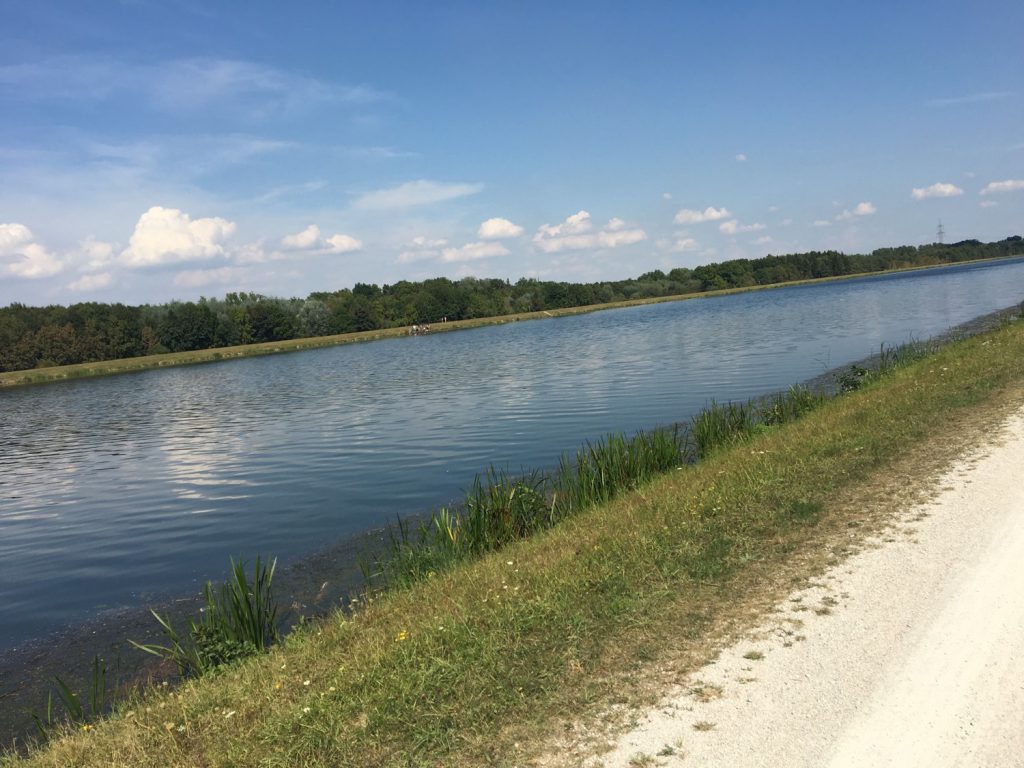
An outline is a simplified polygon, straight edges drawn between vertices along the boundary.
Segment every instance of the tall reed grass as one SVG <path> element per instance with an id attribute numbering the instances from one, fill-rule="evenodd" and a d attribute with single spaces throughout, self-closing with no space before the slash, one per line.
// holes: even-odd
<path id="1" fill-rule="evenodd" d="M 796 384 L 788 390 L 745 402 L 711 403 L 685 424 L 636 434 L 630 438 L 615 433 L 579 449 L 574 456 L 563 455 L 556 470 L 546 475 L 536 471 L 517 478 L 493 467 L 476 477 L 461 506 L 443 508 L 416 524 L 400 519 L 387 530 L 387 544 L 381 553 L 361 558 L 363 574 L 368 589 L 407 585 L 430 576 L 458 562 L 494 550 L 556 524 L 560 520 L 607 501 L 667 471 L 707 457 L 761 432 L 796 420 L 819 406 L 827 397 Z M 837 376 L 840 392 L 851 391 L 935 351 L 935 344 L 914 341 L 897 347 L 882 346 L 872 368 L 853 367 Z"/>
<path id="2" fill-rule="evenodd" d="M 145 645 L 130 641 L 138 649 L 174 662 L 181 677 L 198 676 L 236 660 L 263 651 L 279 640 L 276 624 L 277 606 L 271 591 L 276 559 L 267 563 L 256 557 L 252 580 L 246 575 L 244 561 L 231 559 L 229 579 L 217 588 L 208 581 L 202 592 L 204 604 L 197 619 L 191 619 L 185 636 L 179 634 L 168 619 L 155 611 L 150 611 L 163 630 L 168 645 Z"/>

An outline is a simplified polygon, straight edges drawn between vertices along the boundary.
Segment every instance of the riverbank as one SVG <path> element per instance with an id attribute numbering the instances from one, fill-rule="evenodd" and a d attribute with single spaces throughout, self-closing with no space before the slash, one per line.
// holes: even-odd
<path id="1" fill-rule="evenodd" d="M 53 382 L 236 359 L 396 338 L 411 335 L 410 326 L 369 331 L 173 353 L 0 373 L 0 388 Z M 805 285 L 810 285 L 947 267 L 952 265 L 940 264 L 879 272 L 864 273 L 698 293 L 642 299 L 439 323 L 431 326 L 430 333 L 447 332 L 517 322 L 555 318 L 659 303 L 718 297 L 733 294 Z M 1001 261 L 1007 259 L 982 259 L 959 264 L 978 264 Z"/>
<path id="2" fill-rule="evenodd" d="M 641 764 L 661 764 L 670 755 L 696 765 L 726 765 L 736 768 L 776 765 L 798 768 L 873 766 L 1008 766 L 1018 764 L 1022 747 L 1024 656 L 1024 493 L 1017 474 L 1024 463 L 1024 409 L 1019 409 L 992 436 L 992 441 L 969 452 L 935 482 L 934 498 L 900 511 L 862 550 L 777 603 L 766 622 L 722 651 L 715 660 L 675 687 L 655 706 L 633 713 L 637 726 L 611 739 L 581 727 L 574 746 L 559 745 L 548 764 L 627 768 Z M 596 747 L 588 760 L 584 743 Z"/>
<path id="3" fill-rule="evenodd" d="M 730 628 L 749 622 L 770 596 L 818 571 L 854 540 L 883 524 L 887 515 L 872 505 L 914 491 L 972 443 L 982 441 L 998 417 L 1020 400 L 1024 371 L 1024 326 L 1019 323 L 952 345 L 881 382 L 827 404 L 795 424 L 772 430 L 689 469 L 677 471 L 630 494 L 480 561 L 380 599 L 350 617 L 336 616 L 290 638 L 282 648 L 208 680 L 190 682 L 174 693 L 153 692 L 92 731 L 74 734 L 32 759 L 37 765 L 248 764 L 471 764 L 523 762 L 547 738 L 576 724 L 564 713 L 594 711 L 651 697 L 650 672 L 681 677 L 710 655 Z M 664 637 L 680 641 L 667 649 Z"/>

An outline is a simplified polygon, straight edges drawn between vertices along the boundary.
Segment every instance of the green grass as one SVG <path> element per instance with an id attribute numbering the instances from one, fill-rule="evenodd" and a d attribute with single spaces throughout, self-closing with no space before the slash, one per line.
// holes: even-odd
<path id="1" fill-rule="evenodd" d="M 89 732 L 73 731 L 24 763 L 33 766 L 223 765 L 304 766 L 501 765 L 523 763 L 537 740 L 563 733 L 570 717 L 643 695 L 639 672 L 646 668 L 692 670 L 708 653 L 723 622 L 743 614 L 783 573 L 793 579 L 822 566 L 826 542 L 848 542 L 852 531 L 868 531 L 865 510 L 877 499 L 892 505 L 893 491 L 914 484 L 903 473 L 931 472 L 958 454 L 979 415 L 1018 402 L 1024 381 L 1024 324 L 1017 324 L 955 344 L 816 408 L 798 421 L 759 431 L 687 469 L 660 475 L 603 503 L 573 513 L 554 527 L 372 599 L 352 615 L 338 614 L 288 637 L 282 645 L 212 676 L 189 681 L 173 692 L 151 691 Z"/>
<path id="2" fill-rule="evenodd" d="M 276 627 L 277 607 L 272 592 L 272 583 L 277 561 L 263 562 L 257 555 L 251 582 L 246 574 L 244 562 L 231 559 L 228 580 L 216 588 L 208 581 L 202 590 L 204 605 L 198 619 L 190 619 L 187 635 L 180 635 L 168 619 L 152 611 L 167 640 L 168 645 L 144 645 L 130 641 L 134 647 L 174 663 L 181 678 L 201 676 L 241 659 L 264 651 L 280 640 Z"/>

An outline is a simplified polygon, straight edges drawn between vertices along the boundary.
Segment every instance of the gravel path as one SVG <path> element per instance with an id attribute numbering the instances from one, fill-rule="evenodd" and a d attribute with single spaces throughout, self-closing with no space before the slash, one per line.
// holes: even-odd
<path id="1" fill-rule="evenodd" d="M 790 596 L 760 630 L 727 650 L 657 708 L 640 716 L 636 728 L 620 738 L 613 750 L 589 761 L 592 766 L 672 765 L 787 768 L 804 766 L 997 767 L 1024 766 L 1024 411 L 1011 418 L 993 444 L 960 462 L 942 479 L 936 499 L 906 512 L 894 528 L 821 578 L 815 585 Z"/>

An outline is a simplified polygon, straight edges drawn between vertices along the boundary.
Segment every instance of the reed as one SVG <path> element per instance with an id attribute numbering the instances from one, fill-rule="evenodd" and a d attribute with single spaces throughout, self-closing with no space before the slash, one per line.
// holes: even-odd
<path id="1" fill-rule="evenodd" d="M 182 677 L 199 676 L 238 659 L 264 651 L 280 639 L 276 628 L 277 607 L 271 591 L 276 561 L 264 562 L 257 556 L 251 581 L 247 578 L 244 562 L 231 559 L 229 579 L 217 589 L 208 581 L 202 592 L 204 604 L 198 619 L 191 619 L 186 635 L 179 634 L 168 619 L 155 611 L 150 611 L 161 627 L 167 641 L 167 645 L 145 645 L 129 641 L 136 648 L 174 663 Z"/>
<path id="2" fill-rule="evenodd" d="M 64 711 L 62 716 L 55 711 L 54 690 L 48 692 L 46 710 L 42 715 L 33 712 L 31 716 L 40 740 L 46 741 L 65 724 L 79 725 L 89 729 L 88 723 L 99 718 L 105 713 L 109 703 L 108 694 L 108 669 L 104 659 L 96 654 L 91 665 L 90 672 L 86 680 L 87 689 L 84 696 L 75 693 L 67 683 L 59 676 L 54 677 L 58 703 Z"/>
<path id="3" fill-rule="evenodd" d="M 712 399 L 709 405 L 695 416 L 692 423 L 692 429 L 696 458 L 705 459 L 717 450 L 728 447 L 753 434 L 757 421 L 757 409 L 752 403 L 742 403 L 730 402 L 721 405 Z"/>

